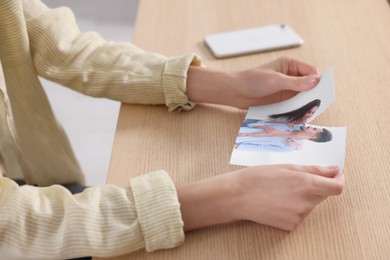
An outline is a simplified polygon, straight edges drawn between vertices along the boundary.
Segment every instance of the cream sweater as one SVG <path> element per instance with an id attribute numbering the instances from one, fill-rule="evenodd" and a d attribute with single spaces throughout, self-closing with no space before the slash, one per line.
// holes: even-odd
<path id="1" fill-rule="evenodd" d="M 113 99 L 128 103 L 149 104 L 166 104 L 170 111 L 187 110 L 194 107 L 185 94 L 186 75 L 189 65 L 200 65 L 200 59 L 194 55 L 169 58 L 157 54 L 146 52 L 128 43 L 116 43 L 104 41 L 97 33 L 80 33 L 71 10 L 66 8 L 50 9 L 38 0 L 0 0 L 0 164 L 5 177 L 0 177 L 0 256 L 5 259 L 61 259 L 88 255 L 97 256 L 110 256 L 123 254 L 146 247 L 148 251 L 174 247 L 183 242 L 184 236 L 179 204 L 173 183 L 164 171 L 158 171 L 130 180 L 128 189 L 124 189 L 111 185 L 103 185 L 89 188 L 82 193 L 74 196 L 61 186 L 52 184 L 83 183 L 83 176 L 65 134 L 55 118 L 37 76 L 41 76 L 88 95 Z M 7 177 L 25 179 L 29 184 L 49 187 L 19 186 Z"/>

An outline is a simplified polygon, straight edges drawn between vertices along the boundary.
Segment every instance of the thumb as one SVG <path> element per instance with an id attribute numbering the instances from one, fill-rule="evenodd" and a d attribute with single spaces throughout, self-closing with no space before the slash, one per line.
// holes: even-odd
<path id="1" fill-rule="evenodd" d="M 310 89 L 314 87 L 319 83 L 320 77 L 314 74 L 312 75 L 295 77 L 291 76 L 285 75 L 280 79 L 284 82 L 282 82 L 282 86 L 286 89 L 287 89 L 300 92 L 301 91 L 305 91 Z"/>

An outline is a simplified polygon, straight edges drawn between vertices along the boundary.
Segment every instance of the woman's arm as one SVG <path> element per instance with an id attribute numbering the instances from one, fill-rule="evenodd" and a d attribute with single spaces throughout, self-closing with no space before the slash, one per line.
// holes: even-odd
<path id="1" fill-rule="evenodd" d="M 110 257 L 129 253 L 144 248 L 149 251 L 174 247 L 180 245 L 184 239 L 183 224 L 175 187 L 166 172 L 160 171 L 148 174 L 132 179 L 128 188 L 122 188 L 112 185 L 101 185 L 85 189 L 82 193 L 73 195 L 63 187 L 58 185 L 41 188 L 28 185 L 20 186 L 8 178 L 0 177 L 0 231 L 2 238 L 0 242 L 1 259 L 65 259 L 88 256 Z"/>
<path id="2" fill-rule="evenodd" d="M 155 53 L 147 52 L 129 43 L 117 43 L 106 41 L 94 32 L 81 33 L 78 28 L 73 14 L 68 8 L 49 9 L 38 0 L 24 0 L 23 4 L 28 30 L 32 54 L 36 71 L 42 76 L 85 94 L 98 97 L 105 97 L 129 103 L 150 104 L 166 104 L 172 110 L 190 109 L 194 105 L 189 101 L 228 105 L 242 108 L 276 101 L 275 97 L 280 91 L 287 90 L 292 94 L 301 91 L 307 90 L 315 86 L 319 80 L 319 73 L 317 67 L 289 58 L 281 58 L 263 65 L 256 68 L 230 72 L 208 68 L 200 67 L 201 62 L 198 56 L 191 54 L 179 57 L 167 57 Z"/>
<path id="3" fill-rule="evenodd" d="M 145 51 L 130 43 L 119 43 L 104 40 L 97 32 L 80 32 L 73 14 L 70 9 L 64 7 L 55 9 L 50 9 L 39 0 L 23 0 L 23 6 L 35 69 L 40 76 L 64 85 L 84 94 L 96 97 L 104 97 L 128 103 L 147 104 L 166 104 L 170 111 L 191 109 L 194 105 L 185 94 L 187 73 L 190 65 L 199 66 L 201 62 L 198 56 L 191 54 L 175 57 L 168 57 L 158 54 Z"/>
<path id="4" fill-rule="evenodd" d="M 273 166 L 258 166 L 245 168 L 237 171 L 220 175 L 212 178 L 177 187 L 185 231 L 212 225 L 232 222 L 238 220 L 248 220 L 286 230 L 292 230 L 297 227 L 317 205 L 329 196 L 338 195 L 342 192 L 344 185 L 344 176 L 337 167 L 322 167 L 287 165 L 277 165 Z"/>
<path id="5" fill-rule="evenodd" d="M 283 91 L 289 91 L 295 93 L 308 90 L 314 87 L 319 81 L 319 72 L 316 67 L 300 61 L 286 57 L 282 57 L 253 69 L 249 69 L 241 71 L 236 71 L 230 72 L 201 67 L 190 67 L 188 74 L 187 89 L 187 94 L 190 100 L 197 102 L 201 102 L 228 105 L 246 109 L 250 106 L 258 105 L 275 101 L 273 97 Z"/>

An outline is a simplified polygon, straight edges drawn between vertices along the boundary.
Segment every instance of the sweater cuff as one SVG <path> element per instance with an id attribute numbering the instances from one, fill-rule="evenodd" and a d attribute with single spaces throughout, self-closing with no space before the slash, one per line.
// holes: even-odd
<path id="1" fill-rule="evenodd" d="M 195 106 L 194 102 L 188 100 L 186 93 L 186 87 L 187 75 L 189 66 L 201 66 L 201 60 L 197 55 L 193 54 L 191 55 L 183 56 L 181 57 L 169 58 L 165 64 L 163 77 L 162 81 L 164 92 L 165 98 L 165 102 L 168 107 L 170 112 L 174 111 L 177 112 L 184 110 L 186 111 L 190 110 Z"/>
<path id="2" fill-rule="evenodd" d="M 130 184 L 132 190 L 139 221 L 145 242 L 145 249 L 149 252 L 161 249 L 173 248 L 183 243 L 184 239 L 183 223 L 181 215 L 180 206 L 177 195 L 175 186 L 165 171 L 158 171 L 131 179 Z"/>

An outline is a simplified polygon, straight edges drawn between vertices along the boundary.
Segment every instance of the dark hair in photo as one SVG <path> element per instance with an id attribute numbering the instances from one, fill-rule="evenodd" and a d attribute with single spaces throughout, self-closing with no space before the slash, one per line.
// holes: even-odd
<path id="1" fill-rule="evenodd" d="M 312 139 L 310 139 L 311 141 L 318 142 L 327 142 L 331 141 L 333 136 L 332 137 L 332 133 L 329 130 L 324 128 L 322 132 L 317 133 L 316 138 Z"/>
<path id="2" fill-rule="evenodd" d="M 283 119 L 289 122 L 303 118 L 311 109 L 315 107 L 319 107 L 321 103 L 321 100 L 317 99 L 316 99 L 312 101 L 303 106 L 302 107 L 292 111 L 284 113 L 271 115 L 270 114 L 269 118 L 278 119 Z"/>

